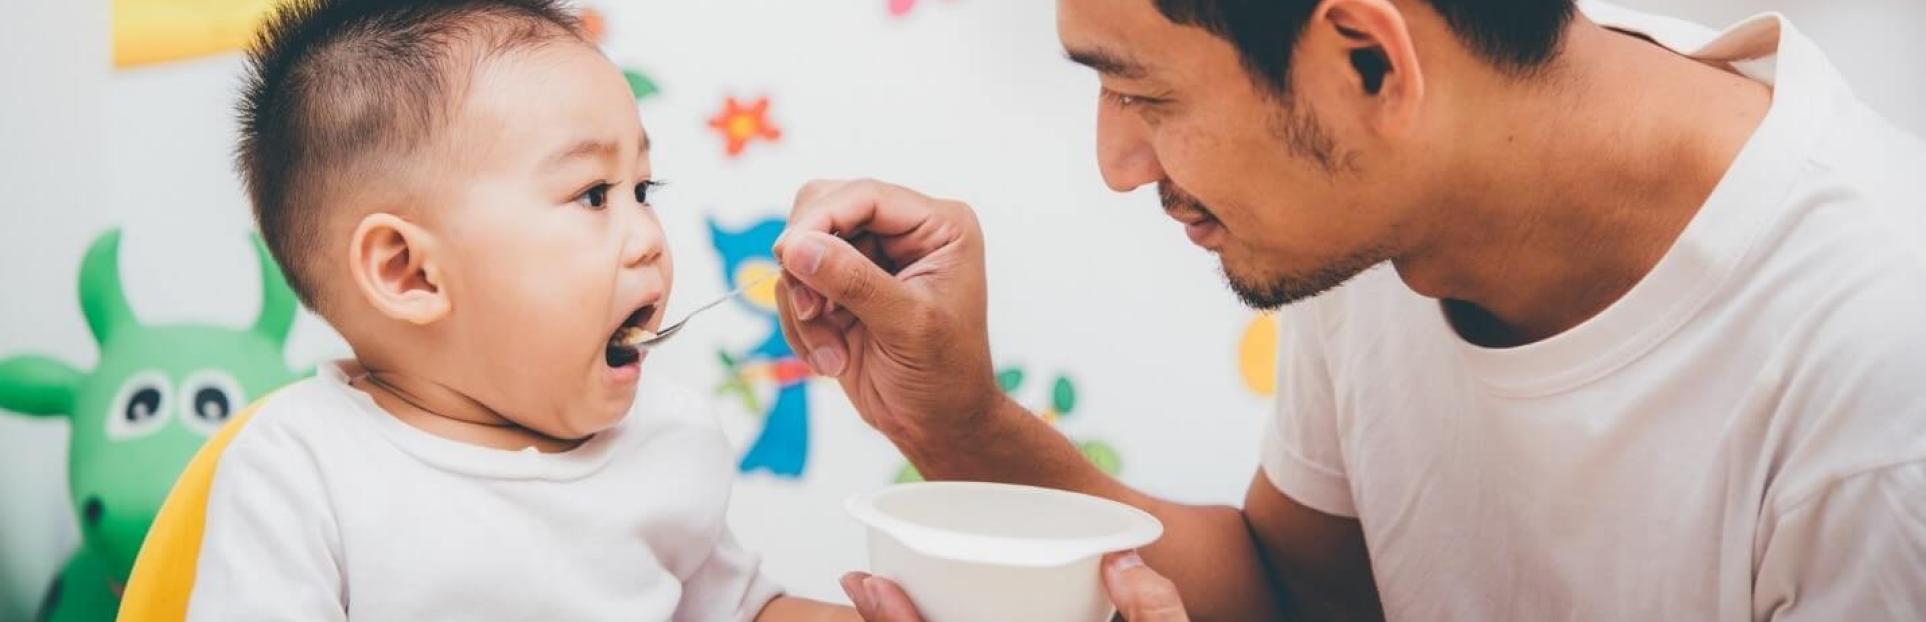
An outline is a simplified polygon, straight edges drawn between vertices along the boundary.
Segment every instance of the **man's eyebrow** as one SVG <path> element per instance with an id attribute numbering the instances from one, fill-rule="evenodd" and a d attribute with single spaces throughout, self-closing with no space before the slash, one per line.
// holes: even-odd
<path id="1" fill-rule="evenodd" d="M 1117 53 L 1101 49 L 1067 49 L 1066 56 L 1073 62 L 1088 67 L 1106 76 L 1127 79 L 1142 79 L 1148 76 L 1148 71 L 1143 65 Z"/>

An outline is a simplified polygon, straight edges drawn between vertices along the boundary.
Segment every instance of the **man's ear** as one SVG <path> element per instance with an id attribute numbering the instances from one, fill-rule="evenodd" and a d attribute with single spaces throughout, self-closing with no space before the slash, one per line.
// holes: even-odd
<path id="1" fill-rule="evenodd" d="M 1424 81 L 1412 36 L 1402 11 L 1390 0 L 1327 0 L 1315 11 L 1306 30 L 1305 41 L 1318 48 L 1314 52 L 1331 66 L 1343 67 L 1347 103 L 1368 114 L 1368 124 L 1382 132 L 1395 132 L 1410 126 L 1415 118 L 1425 93 Z"/>
<path id="2" fill-rule="evenodd" d="M 390 318 L 419 325 L 426 325 L 447 316 L 452 308 L 438 256 L 436 238 L 426 230 L 393 214 L 375 213 L 363 218 L 357 225 L 350 239 L 348 256 L 354 289 L 377 311 Z"/>

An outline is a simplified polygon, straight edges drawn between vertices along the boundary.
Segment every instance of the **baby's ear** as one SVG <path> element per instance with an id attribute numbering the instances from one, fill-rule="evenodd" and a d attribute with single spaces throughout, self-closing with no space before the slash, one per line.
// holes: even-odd
<path id="1" fill-rule="evenodd" d="M 353 232 L 349 246 L 349 259 L 354 289 L 381 314 L 394 319 L 419 325 L 431 324 L 449 314 L 451 307 L 436 251 L 436 240 L 430 232 L 393 214 L 375 213 L 364 217 Z"/>

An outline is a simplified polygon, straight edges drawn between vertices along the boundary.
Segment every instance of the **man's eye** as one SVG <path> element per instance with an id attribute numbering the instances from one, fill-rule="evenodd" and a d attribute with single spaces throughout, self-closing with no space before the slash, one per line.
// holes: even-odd
<path id="1" fill-rule="evenodd" d="M 1160 99 L 1142 96 L 1124 94 L 1106 88 L 1101 90 L 1101 96 L 1104 100 L 1125 110 L 1150 106 L 1161 103 Z"/>
<path id="2" fill-rule="evenodd" d="M 651 191 L 667 184 L 665 182 L 651 180 L 638 183 L 635 187 L 635 199 L 639 205 L 649 205 L 650 201 L 649 196 Z"/>
<path id="3" fill-rule="evenodd" d="M 592 209 L 601 209 L 606 207 L 610 184 L 600 183 L 586 190 L 575 199 L 576 202 Z"/>

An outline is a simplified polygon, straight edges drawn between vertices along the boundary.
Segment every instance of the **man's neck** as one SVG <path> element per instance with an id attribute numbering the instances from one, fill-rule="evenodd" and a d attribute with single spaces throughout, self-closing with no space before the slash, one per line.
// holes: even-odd
<path id="1" fill-rule="evenodd" d="M 1499 78 L 1489 85 L 1498 96 L 1467 103 L 1466 124 L 1455 147 L 1461 167 L 1449 174 L 1452 195 L 1435 207 L 1436 232 L 1394 262 L 1402 277 L 1416 292 L 1446 301 L 1445 311 L 1464 339 L 1490 348 L 1523 345 L 1554 336 L 1596 315 L 1625 294 L 1659 262 L 1721 180 L 1769 108 L 1771 93 L 1765 86 L 1582 19 L 1572 27 L 1556 68 L 1531 82 Z"/>

